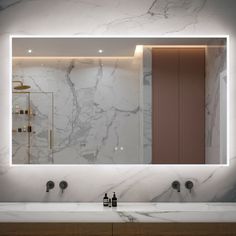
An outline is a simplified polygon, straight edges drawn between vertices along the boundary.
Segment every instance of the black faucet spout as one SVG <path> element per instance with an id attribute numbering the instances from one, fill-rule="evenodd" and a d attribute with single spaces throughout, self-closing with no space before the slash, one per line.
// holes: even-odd
<path id="1" fill-rule="evenodd" d="M 46 192 L 48 192 L 52 189 L 53 189 L 55 185 L 53 181 L 48 181 L 46 184 Z"/>
<path id="2" fill-rule="evenodd" d="M 59 184 L 59 186 L 62 192 L 62 194 L 67 187 L 68 187 L 68 183 L 67 182 L 63 180 L 63 182 L 62 180 Z"/>
<path id="3" fill-rule="evenodd" d="M 172 184 L 172 188 L 176 190 L 178 191 L 176 192 L 180 192 L 180 182 L 176 180 L 176 182 L 175 180 Z"/>

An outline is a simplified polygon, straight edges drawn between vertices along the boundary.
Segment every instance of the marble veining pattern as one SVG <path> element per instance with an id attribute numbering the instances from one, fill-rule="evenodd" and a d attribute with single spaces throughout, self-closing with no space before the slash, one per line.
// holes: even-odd
<path id="1" fill-rule="evenodd" d="M 139 118 L 140 114 L 139 99 L 139 70 L 141 66 L 138 58 L 132 59 L 80 59 L 68 61 L 40 61 L 18 60 L 14 62 L 13 69 L 13 80 L 18 80 L 20 79 L 31 86 L 30 92 L 33 92 L 30 96 L 32 111 L 37 114 L 31 119 L 31 123 L 34 133 L 30 134 L 31 142 L 33 146 L 30 151 L 30 164 L 37 164 L 143 164 L 139 157 Z M 13 145 L 15 151 L 13 153 L 13 164 L 28 164 L 26 151 L 21 152 L 22 148 L 27 149 L 26 144 L 28 143 L 24 139 L 25 133 L 17 133 L 13 135 Z M 47 134 L 49 129 L 54 130 L 54 145 L 51 152 L 48 148 L 48 136 Z M 23 104 L 19 99 L 23 96 L 24 101 L 24 94 L 14 94 L 13 98 L 17 96 L 17 100 L 13 100 L 13 107 L 17 104 Z M 19 117 L 23 115 L 17 115 L 13 121 L 14 125 L 20 124 Z M 53 105 L 50 96 L 52 92 L 54 99 Z M 53 122 L 51 119 L 53 113 Z"/>
<path id="2" fill-rule="evenodd" d="M 206 144 L 205 142 L 206 150 L 206 163 L 210 164 L 215 162 L 217 160 L 222 160 L 226 163 L 226 152 L 223 153 L 221 149 L 226 150 L 226 138 L 223 134 L 223 130 L 221 128 L 221 121 L 226 120 L 226 114 L 221 110 L 221 106 L 227 107 L 227 102 L 221 102 L 226 93 L 224 93 L 224 89 L 226 89 L 227 80 L 220 77 L 222 73 L 226 71 L 226 48 L 219 45 L 219 47 L 211 47 L 211 46 L 206 49 L 206 74 L 205 97 L 206 109 L 205 113 L 206 121 L 205 128 L 206 126 Z M 220 138 L 224 136 L 223 140 Z"/>
<path id="3" fill-rule="evenodd" d="M 149 5 L 146 6 L 145 10 L 135 12 L 135 14 L 129 14 L 126 16 L 113 20 L 112 20 L 105 24 L 100 25 L 97 30 L 102 30 L 103 33 L 109 33 L 107 32 L 115 33 L 113 28 L 116 28 L 116 32 L 122 33 L 122 27 L 126 27 L 130 28 L 134 33 L 137 28 L 142 28 L 144 33 L 150 32 L 152 28 L 152 22 L 158 22 L 155 29 L 159 32 L 166 34 L 176 33 L 183 30 L 187 29 L 189 27 L 194 27 L 194 25 L 198 23 L 198 14 L 204 7 L 206 0 L 201 0 L 195 1 L 193 0 L 185 2 L 184 1 L 164 0 L 155 0 L 153 1 L 149 1 Z M 169 22 L 169 29 L 166 31 L 164 31 L 164 26 L 167 19 Z M 180 15 L 182 20 L 179 20 Z"/>
<path id="4" fill-rule="evenodd" d="M 235 159 L 236 155 L 235 138 L 235 110 L 234 106 L 235 96 L 235 85 L 234 81 L 236 72 L 235 59 L 235 37 L 236 33 L 235 18 L 236 1 L 232 0 L 219 1 L 212 0 L 200 1 L 202 0 L 186 1 L 179 0 L 173 1 L 162 1 L 162 6 L 158 5 L 161 1 L 150 0 L 146 1 L 136 0 L 131 1 L 117 0 L 113 1 L 105 0 L 74 1 L 52 0 L 28 1 L 0 0 L 0 50 L 2 57 L 0 65 L 0 128 L 2 135 L 0 141 L 0 168 L 1 172 L 0 185 L 0 201 L 7 201 L 101 201 L 104 192 L 116 191 L 118 195 L 122 192 L 122 197 L 118 197 L 120 201 L 190 201 L 200 202 L 221 201 L 235 201 L 236 165 Z M 10 87 L 9 82 L 9 34 L 40 35 L 44 34 L 59 35 L 144 35 L 162 36 L 167 35 L 175 36 L 186 35 L 210 35 L 229 34 L 231 41 L 229 50 L 230 54 L 230 83 L 229 90 L 231 102 L 230 123 L 230 165 L 226 167 L 172 166 L 173 167 L 141 166 L 132 165 L 128 166 L 117 165 L 113 166 L 74 166 L 66 167 L 62 166 L 26 167 L 9 167 L 9 160 L 10 141 L 9 134 L 10 121 L 9 116 L 10 110 L 9 106 L 11 102 L 9 96 Z M 71 185 L 67 192 L 62 195 L 56 190 L 47 195 L 45 191 L 45 184 L 48 179 L 53 179 L 57 184 L 62 178 L 67 180 Z M 181 180 L 182 186 L 180 195 L 170 189 L 170 185 L 174 179 Z M 193 180 L 195 187 L 191 194 L 184 188 L 184 182 L 189 179 Z M 151 8 L 150 12 L 159 12 L 160 17 L 152 16 L 146 12 L 155 2 L 155 11 Z M 167 3 L 169 4 L 168 13 L 164 10 Z M 234 216 L 224 214 L 229 218 Z M 206 220 L 209 215 L 205 214 Z M 162 199 L 157 196 L 164 196 Z"/>
<path id="5" fill-rule="evenodd" d="M 48 222 L 119 222 L 123 223 L 128 222 L 206 222 L 235 222 L 236 218 L 235 216 L 236 207 L 234 203 L 229 204 L 201 203 L 178 204 L 158 203 L 160 204 L 150 203 L 134 202 L 136 203 L 119 203 L 117 208 L 103 207 L 101 203 L 41 203 L 4 203 L 0 204 L 0 222 L 45 222 L 45 220 Z"/>
<path id="6" fill-rule="evenodd" d="M 152 163 L 152 48 L 144 47 L 143 50 L 143 76 L 142 80 L 143 98 L 143 134 L 144 138 L 143 143 L 143 151 L 144 159 L 146 163 Z"/>

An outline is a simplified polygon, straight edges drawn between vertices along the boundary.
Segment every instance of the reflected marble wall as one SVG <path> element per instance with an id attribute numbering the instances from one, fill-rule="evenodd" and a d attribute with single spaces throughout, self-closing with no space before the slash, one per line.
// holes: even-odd
<path id="1" fill-rule="evenodd" d="M 143 50 L 143 76 L 142 80 L 143 94 L 143 134 L 144 137 L 143 142 L 143 153 L 146 163 L 152 163 L 152 48 L 150 47 L 144 47 Z"/>
<path id="2" fill-rule="evenodd" d="M 65 60 L 14 60 L 13 69 L 13 80 L 20 80 L 31 86 L 31 93 L 30 97 L 32 109 L 36 115 L 31 118 L 32 128 L 34 133 L 30 133 L 33 145 L 30 149 L 30 163 L 35 164 L 143 164 L 139 154 L 140 124 L 139 118 L 140 114 L 139 99 L 139 77 L 141 66 L 140 59 L 136 58 L 132 59 L 87 59 Z M 21 137 L 25 136 L 24 132 L 22 133 L 16 133 L 12 136 L 17 138 L 18 145 L 14 144 L 13 163 L 18 164 L 20 159 L 22 164 L 27 164 L 27 159 L 21 156 L 27 153 L 20 151 L 28 146 L 22 145 L 20 141 L 24 141 Z M 52 128 L 54 131 L 52 156 L 48 148 L 48 132 Z M 48 117 L 53 111 L 53 128 Z M 52 102 L 49 96 L 46 92 L 53 93 L 53 108 Z M 13 124 L 21 122 L 17 119 L 14 119 Z M 12 140 L 16 144 L 16 138 Z M 17 102 L 13 100 L 13 104 Z"/>
<path id="3" fill-rule="evenodd" d="M 0 128 L 1 132 L 0 147 L 0 201 L 101 201 L 104 193 L 116 191 L 119 201 L 182 201 L 187 202 L 236 201 L 236 150 L 235 141 L 236 129 L 235 125 L 236 119 L 235 107 L 236 95 L 235 77 L 236 73 L 236 45 L 235 0 L 191 0 L 187 1 L 177 0 L 158 1 L 124 0 L 90 0 L 86 1 L 42 0 L 38 1 L 18 0 L 0 0 L 0 52 L 1 56 L 0 71 Z M 38 35 L 124 35 L 151 35 L 155 36 L 210 35 L 228 34 L 230 38 L 229 96 L 230 100 L 230 111 L 229 115 L 230 127 L 229 131 L 230 163 L 229 167 L 217 166 L 206 167 L 192 166 L 160 166 L 130 165 L 126 166 L 122 165 L 58 166 L 29 166 L 13 167 L 9 166 L 11 155 L 10 123 L 11 103 L 10 95 L 9 60 L 9 34 Z M 65 179 L 71 184 L 65 193 L 61 195 L 58 188 L 46 195 L 45 184 L 50 178 L 58 184 L 60 180 Z M 172 190 L 170 185 L 176 178 L 182 183 L 181 193 Z M 194 191 L 190 194 L 184 187 L 184 182 L 190 179 L 194 182 Z"/>
<path id="4" fill-rule="evenodd" d="M 206 125 L 205 138 L 206 136 L 205 143 L 206 163 L 209 164 L 220 163 L 221 160 L 224 164 L 227 160 L 226 153 L 226 144 L 227 138 L 225 134 L 226 127 L 222 121 L 226 121 L 226 109 L 222 110 L 221 106 L 225 107 L 227 106 L 226 99 L 226 94 L 227 80 L 226 75 L 223 79 L 222 75 L 223 71 L 226 74 L 226 49 L 223 44 L 218 47 L 212 46 L 207 47 L 206 52 L 206 76 L 205 93 L 206 109 L 205 114 L 206 120 L 205 127 Z"/>

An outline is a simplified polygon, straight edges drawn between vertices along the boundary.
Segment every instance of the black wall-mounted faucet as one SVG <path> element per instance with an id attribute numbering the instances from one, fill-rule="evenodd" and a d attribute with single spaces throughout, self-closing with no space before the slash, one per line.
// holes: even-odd
<path id="1" fill-rule="evenodd" d="M 46 192 L 48 192 L 52 189 L 53 189 L 55 185 L 53 181 L 52 182 L 51 180 L 47 182 L 46 185 Z"/>
<path id="2" fill-rule="evenodd" d="M 180 192 L 180 182 L 176 180 L 177 181 L 172 182 L 172 188 L 176 190 L 178 191 L 176 192 Z"/>
<path id="3" fill-rule="evenodd" d="M 59 184 L 59 186 L 62 191 L 63 193 L 64 191 L 68 186 L 68 183 L 65 181 L 61 181 Z"/>
<path id="4" fill-rule="evenodd" d="M 189 191 L 191 194 L 191 191 L 194 185 L 192 181 L 186 181 L 185 184 L 185 186 Z"/>

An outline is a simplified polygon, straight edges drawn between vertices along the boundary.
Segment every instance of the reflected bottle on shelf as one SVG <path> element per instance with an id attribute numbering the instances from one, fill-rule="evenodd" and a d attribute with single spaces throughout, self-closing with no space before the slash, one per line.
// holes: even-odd
<path id="1" fill-rule="evenodd" d="M 18 104 L 16 104 L 15 107 L 15 114 L 19 114 L 20 113 L 20 109 Z"/>
<path id="2" fill-rule="evenodd" d="M 32 132 L 32 127 L 30 126 L 28 126 L 28 132 Z"/>

